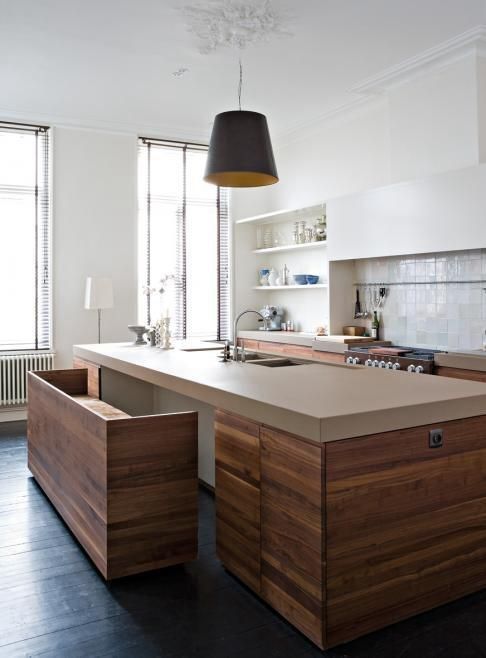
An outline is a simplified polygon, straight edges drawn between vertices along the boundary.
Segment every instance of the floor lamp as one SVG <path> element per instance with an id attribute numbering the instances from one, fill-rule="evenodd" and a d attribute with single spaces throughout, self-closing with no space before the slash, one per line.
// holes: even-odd
<path id="1" fill-rule="evenodd" d="M 112 279 L 105 277 L 87 277 L 86 283 L 85 300 L 85 310 L 98 310 L 98 343 L 101 343 L 101 309 L 108 309 L 113 307 L 113 292 Z"/>

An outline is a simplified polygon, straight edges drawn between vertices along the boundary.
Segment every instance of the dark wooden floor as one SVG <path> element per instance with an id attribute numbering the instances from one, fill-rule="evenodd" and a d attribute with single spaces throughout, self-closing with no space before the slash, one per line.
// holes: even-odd
<path id="1" fill-rule="evenodd" d="M 208 493 L 200 491 L 200 556 L 197 562 L 119 581 L 106 586 L 27 471 L 24 429 L 23 424 L 0 424 L 0 657 L 41 656 L 45 658 L 94 658 L 102 656 L 121 658 L 155 657 L 174 658 L 310 658 L 318 656 L 333 658 L 486 658 L 486 593 L 475 595 L 331 651 L 321 653 L 225 571 L 215 556 L 214 535 L 214 501 Z"/>

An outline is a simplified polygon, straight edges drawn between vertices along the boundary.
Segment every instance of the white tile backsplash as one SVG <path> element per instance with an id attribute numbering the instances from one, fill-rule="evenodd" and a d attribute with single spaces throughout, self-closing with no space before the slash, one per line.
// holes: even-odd
<path id="1" fill-rule="evenodd" d="M 486 293 L 483 289 L 486 285 L 480 279 L 486 279 L 486 249 L 469 251 L 359 260 L 355 261 L 356 281 L 360 283 L 400 283 L 388 287 L 386 302 L 380 313 L 383 338 L 401 344 L 442 349 L 473 349 L 481 347 L 483 333 L 486 328 Z M 363 290 L 362 296 L 366 298 Z"/>

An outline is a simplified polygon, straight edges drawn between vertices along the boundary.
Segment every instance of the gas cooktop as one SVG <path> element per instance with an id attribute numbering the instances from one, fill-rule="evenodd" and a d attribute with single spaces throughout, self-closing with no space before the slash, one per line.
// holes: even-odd
<path id="1" fill-rule="evenodd" d="M 356 365 L 360 364 L 369 367 L 375 367 L 396 370 L 406 370 L 418 374 L 432 374 L 434 367 L 434 355 L 442 351 L 425 348 L 419 348 L 393 345 L 385 347 L 375 347 L 371 346 L 363 347 L 354 347 L 345 352 L 345 362 L 351 365 Z"/>

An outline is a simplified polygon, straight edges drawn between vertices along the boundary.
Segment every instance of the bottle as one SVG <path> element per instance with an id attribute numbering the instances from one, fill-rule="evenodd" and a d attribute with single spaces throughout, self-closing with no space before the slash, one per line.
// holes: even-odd
<path id="1" fill-rule="evenodd" d="M 380 324 L 379 319 L 377 315 L 377 311 L 374 311 L 374 316 L 372 321 L 371 332 L 371 336 L 374 340 L 378 340 L 379 338 L 379 334 Z"/>

